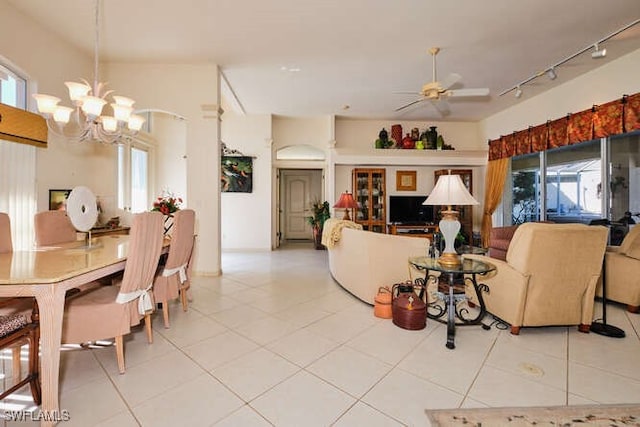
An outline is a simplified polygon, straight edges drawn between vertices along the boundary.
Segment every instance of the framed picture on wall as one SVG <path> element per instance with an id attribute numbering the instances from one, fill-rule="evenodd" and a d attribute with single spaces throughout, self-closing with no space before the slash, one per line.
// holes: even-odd
<path id="1" fill-rule="evenodd" d="M 415 191 L 416 189 L 417 175 L 416 171 L 396 171 L 396 191 Z"/>
<path id="2" fill-rule="evenodd" d="M 70 189 L 49 189 L 49 210 L 66 210 L 66 203 L 69 195 L 71 191 Z"/>
<path id="3" fill-rule="evenodd" d="M 248 156 L 222 156 L 221 161 L 221 192 L 233 192 L 252 193 L 252 175 L 253 169 L 252 164 L 253 158 Z"/>

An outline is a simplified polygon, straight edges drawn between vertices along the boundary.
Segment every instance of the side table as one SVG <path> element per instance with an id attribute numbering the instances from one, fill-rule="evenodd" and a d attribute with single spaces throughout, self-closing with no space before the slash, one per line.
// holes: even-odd
<path id="1" fill-rule="evenodd" d="M 479 324 L 486 314 L 486 308 L 482 295 L 482 291 L 488 291 L 487 285 L 477 283 L 477 275 L 483 276 L 497 269 L 493 264 L 463 257 L 460 264 L 456 266 L 449 266 L 441 265 L 436 258 L 423 257 L 409 257 L 409 264 L 418 270 L 425 272 L 425 279 L 417 278 L 414 282 L 424 285 L 426 289 L 430 280 L 438 283 L 437 301 L 427 304 L 427 317 L 442 322 L 446 314 L 447 334 L 446 348 L 455 349 L 455 328 L 457 324 L 462 325 Z M 475 317 L 467 317 L 469 313 L 468 306 L 460 306 L 460 302 L 466 301 L 465 286 L 467 282 L 471 283 L 479 303 L 478 312 Z M 445 280 L 440 280 L 442 276 Z"/>

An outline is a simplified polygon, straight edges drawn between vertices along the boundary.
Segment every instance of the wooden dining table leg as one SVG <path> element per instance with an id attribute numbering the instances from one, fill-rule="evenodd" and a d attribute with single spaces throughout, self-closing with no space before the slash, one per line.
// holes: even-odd
<path id="1" fill-rule="evenodd" d="M 65 294 L 66 290 L 59 286 L 51 285 L 43 285 L 36 294 L 36 298 L 40 313 L 40 372 L 42 396 L 41 410 L 42 410 L 41 426 L 53 426 L 63 417 L 59 404 L 59 381 L 60 353 Z"/>

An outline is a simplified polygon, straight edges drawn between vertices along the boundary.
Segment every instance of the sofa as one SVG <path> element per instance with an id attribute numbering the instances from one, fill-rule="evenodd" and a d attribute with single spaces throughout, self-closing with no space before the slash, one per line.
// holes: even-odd
<path id="1" fill-rule="evenodd" d="M 607 299 L 621 303 L 626 304 L 629 312 L 637 313 L 640 309 L 640 225 L 636 225 L 627 233 L 620 246 L 609 246 L 605 254 L 606 295 Z M 597 295 L 602 296 L 601 280 L 600 280 Z"/>
<path id="2" fill-rule="evenodd" d="M 588 332 L 592 322 L 595 293 L 600 274 L 608 236 L 608 228 L 601 226 L 589 226 L 582 224 L 562 224 L 524 223 L 517 228 L 508 248 L 505 260 L 476 255 L 464 255 L 494 264 L 498 269 L 492 276 L 479 279 L 489 287 L 481 293 L 488 312 L 511 325 L 511 334 L 518 335 L 522 326 L 579 325 L 579 331 Z M 477 303 L 474 292 L 467 292 L 470 299 Z"/>
<path id="3" fill-rule="evenodd" d="M 323 230 L 323 240 L 328 250 L 329 269 L 334 280 L 350 293 L 366 303 L 373 305 L 379 287 L 384 286 L 391 288 L 393 284 L 400 283 L 412 278 L 409 272 L 408 258 L 414 256 L 426 256 L 430 243 L 428 238 L 402 236 L 378 233 L 351 228 L 347 221 L 338 221 L 337 225 L 329 219 L 325 224 Z"/>

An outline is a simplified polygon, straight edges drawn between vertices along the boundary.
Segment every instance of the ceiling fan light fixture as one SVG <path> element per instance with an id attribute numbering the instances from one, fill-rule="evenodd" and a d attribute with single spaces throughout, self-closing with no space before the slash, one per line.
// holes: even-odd
<path id="1" fill-rule="evenodd" d="M 557 77 L 557 73 L 556 75 L 555 68 L 553 67 L 551 68 L 549 68 L 546 73 L 547 73 L 547 75 L 550 80 L 555 80 Z"/>
<path id="2" fill-rule="evenodd" d="M 607 52 L 606 49 L 607 48 L 599 49 L 599 45 L 597 43 L 595 44 L 594 45 L 594 50 L 591 54 L 591 55 L 593 59 L 597 59 L 605 57 Z"/>

